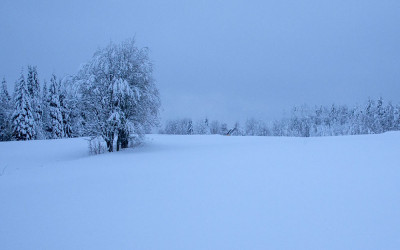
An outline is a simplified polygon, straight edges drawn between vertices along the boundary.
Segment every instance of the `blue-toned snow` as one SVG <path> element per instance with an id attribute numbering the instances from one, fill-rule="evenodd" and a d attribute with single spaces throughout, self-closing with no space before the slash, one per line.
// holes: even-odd
<path id="1" fill-rule="evenodd" d="M 0 143 L 0 249 L 186 249 L 361 249 L 400 249 L 400 132 L 393 132 L 379 135 L 310 138 L 195 136 L 149 135 L 145 144 L 139 148 L 93 156 L 88 155 L 87 142 L 83 139 L 74 139 Z"/>

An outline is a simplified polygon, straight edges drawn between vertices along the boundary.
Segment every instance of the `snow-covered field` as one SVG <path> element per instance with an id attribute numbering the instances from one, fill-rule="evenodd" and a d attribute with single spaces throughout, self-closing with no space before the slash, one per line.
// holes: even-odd
<path id="1" fill-rule="evenodd" d="M 144 146 L 115 153 L 92 156 L 88 155 L 87 142 L 83 139 L 74 139 L 0 143 L 0 249 L 241 249 L 400 249 L 400 132 L 394 132 L 379 135 L 313 138 L 190 136 L 149 135 Z"/>

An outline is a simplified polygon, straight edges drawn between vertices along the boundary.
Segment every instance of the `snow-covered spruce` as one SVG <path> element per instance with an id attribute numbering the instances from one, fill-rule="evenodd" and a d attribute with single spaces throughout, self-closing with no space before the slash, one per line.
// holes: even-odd
<path id="1" fill-rule="evenodd" d="M 40 91 L 40 87 L 39 83 L 37 70 L 36 66 L 28 66 L 27 85 L 29 95 L 31 102 L 32 111 L 34 118 L 36 131 L 35 132 L 35 139 L 44 139 L 43 127 L 42 118 L 43 113 L 42 106 L 41 96 Z"/>
<path id="2" fill-rule="evenodd" d="M 61 111 L 63 126 L 63 135 L 68 138 L 69 138 L 73 137 L 72 120 L 72 116 L 71 114 L 73 109 L 70 105 L 70 100 L 67 91 L 65 83 L 65 81 L 61 81 L 60 83 L 59 90 L 60 112 Z"/>
<path id="3" fill-rule="evenodd" d="M 0 88 L 0 141 L 6 141 L 11 140 L 12 135 L 10 117 L 11 119 L 12 109 L 12 105 L 10 96 L 7 89 L 7 84 L 5 79 L 3 78 Z"/>
<path id="4" fill-rule="evenodd" d="M 56 77 L 57 76 L 53 75 L 50 82 L 49 93 L 49 114 L 51 127 L 50 128 L 50 135 L 52 139 L 55 139 L 64 137 L 63 128 L 63 122 L 60 103 L 59 87 L 57 81 Z"/>
<path id="5" fill-rule="evenodd" d="M 30 96 L 28 91 L 28 87 L 24 77 L 23 72 L 21 72 L 20 79 L 16 82 L 15 86 L 14 99 L 14 112 L 12 116 L 12 133 L 13 137 L 17 140 L 29 140 L 34 139 L 36 135 L 35 120 L 32 110 Z"/>
<path id="6" fill-rule="evenodd" d="M 42 112 L 42 127 L 43 131 L 42 132 L 45 138 L 50 138 L 51 127 L 49 109 L 49 101 L 50 103 L 49 96 L 49 90 L 47 86 L 47 82 L 48 81 L 44 80 L 43 85 L 42 98 L 41 98 L 43 114 Z"/>

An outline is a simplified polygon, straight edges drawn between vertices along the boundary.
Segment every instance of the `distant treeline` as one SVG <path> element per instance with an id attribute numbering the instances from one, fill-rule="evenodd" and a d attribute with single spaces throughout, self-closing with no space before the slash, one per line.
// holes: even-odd
<path id="1" fill-rule="evenodd" d="M 390 102 L 385 102 L 381 97 L 378 100 L 370 99 L 362 106 L 357 106 L 350 108 L 346 105 L 316 106 L 311 108 L 306 106 L 294 107 L 289 117 L 271 122 L 267 122 L 254 119 L 248 119 L 242 126 L 238 121 L 231 127 L 226 123 L 216 120 L 210 121 L 206 118 L 194 122 L 188 118 L 172 120 L 167 121 L 164 128 L 159 132 L 162 134 L 179 134 L 183 135 L 200 134 L 214 134 L 244 136 L 290 136 L 299 137 L 322 136 L 354 135 L 361 134 L 377 134 L 389 131 L 400 130 L 400 105 L 394 105 Z"/>

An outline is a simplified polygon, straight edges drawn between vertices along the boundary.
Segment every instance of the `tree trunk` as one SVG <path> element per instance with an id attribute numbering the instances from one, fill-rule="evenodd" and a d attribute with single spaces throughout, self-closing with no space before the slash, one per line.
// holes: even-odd
<path id="1" fill-rule="evenodd" d="M 112 133 L 110 133 L 108 138 L 106 140 L 107 148 L 109 152 L 113 152 L 113 148 L 114 134 Z"/>
<path id="2" fill-rule="evenodd" d="M 127 135 L 121 143 L 121 148 L 128 148 L 129 140 L 128 142 L 128 138 Z"/>
<path id="3" fill-rule="evenodd" d="M 109 141 L 106 141 L 108 151 L 111 152 L 113 152 L 113 143 Z"/>
<path id="4" fill-rule="evenodd" d="M 123 130 L 119 130 L 118 135 L 117 145 L 119 143 L 122 149 L 123 148 L 128 148 L 129 140 L 129 133 L 125 130 L 121 129 Z"/>
<path id="5" fill-rule="evenodd" d="M 120 150 L 120 146 L 121 142 L 120 143 L 120 138 L 118 135 L 117 142 L 117 147 L 116 151 L 119 151 Z"/>

